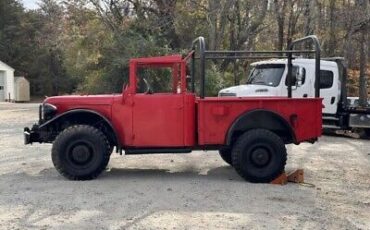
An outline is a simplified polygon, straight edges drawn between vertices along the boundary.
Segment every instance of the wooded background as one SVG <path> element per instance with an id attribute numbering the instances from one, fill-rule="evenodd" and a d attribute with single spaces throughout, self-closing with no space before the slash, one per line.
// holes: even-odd
<path id="1" fill-rule="evenodd" d="M 18 0 L 0 0 L 0 60 L 16 69 L 16 75 L 24 75 L 30 80 L 32 95 L 57 95 L 76 92 L 89 93 L 121 92 L 122 84 L 128 80 L 128 62 L 131 57 L 154 56 L 173 53 L 185 53 L 190 47 L 191 41 L 198 36 L 205 36 L 209 49 L 254 50 L 284 50 L 292 40 L 306 35 L 315 34 L 319 37 L 322 47 L 322 56 L 343 56 L 347 60 L 350 70 L 350 94 L 360 96 L 364 99 L 368 96 L 367 88 L 370 71 L 368 67 L 370 54 L 370 0 L 364 0 L 71 0 L 65 1 L 41 0 L 39 10 L 25 10 Z M 211 66 L 211 77 L 207 84 L 208 91 L 213 94 L 225 85 L 232 75 L 233 69 L 230 63 L 225 62 L 221 66 Z"/>

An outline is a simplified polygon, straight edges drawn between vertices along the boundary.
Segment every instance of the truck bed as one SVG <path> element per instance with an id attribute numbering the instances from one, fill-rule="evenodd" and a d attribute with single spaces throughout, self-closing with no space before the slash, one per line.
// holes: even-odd
<path id="1" fill-rule="evenodd" d="M 310 140 L 321 136 L 322 128 L 322 98 L 296 98 L 274 97 L 265 97 L 261 98 L 257 97 L 240 98 L 228 97 L 207 97 L 203 99 L 197 98 L 198 128 L 198 145 L 217 145 L 224 144 L 229 127 L 243 114 L 256 110 L 265 110 L 270 111 L 279 115 L 292 126 L 295 134 L 295 138 L 294 142 L 297 144 L 301 142 Z"/>

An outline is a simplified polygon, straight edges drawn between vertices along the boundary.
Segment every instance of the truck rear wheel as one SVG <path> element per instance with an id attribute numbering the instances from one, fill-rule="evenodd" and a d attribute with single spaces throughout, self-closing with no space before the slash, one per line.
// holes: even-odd
<path id="1" fill-rule="evenodd" d="M 219 151 L 219 153 L 222 159 L 228 164 L 232 166 L 232 164 L 231 149 L 229 148 L 221 148 Z"/>
<path id="2" fill-rule="evenodd" d="M 284 170 L 287 158 L 287 152 L 284 143 L 281 138 L 271 131 L 263 129 L 254 129 L 249 131 L 248 131 L 239 137 L 235 143 L 232 150 L 232 163 L 239 175 L 248 181 L 258 183 L 265 183 L 270 182 L 282 173 Z"/>
<path id="3" fill-rule="evenodd" d="M 85 125 L 76 125 L 67 128 L 58 135 L 53 144 L 52 151 L 52 160 L 55 167 L 60 174 L 69 179 L 74 180 L 88 180 L 96 178 L 106 167 L 109 161 L 111 151 L 109 143 L 105 135 L 99 130 L 91 126 Z"/>

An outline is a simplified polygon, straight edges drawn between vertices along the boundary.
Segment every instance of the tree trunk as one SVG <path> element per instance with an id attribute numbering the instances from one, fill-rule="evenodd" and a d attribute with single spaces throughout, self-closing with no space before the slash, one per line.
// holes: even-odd
<path id="1" fill-rule="evenodd" d="M 361 32 L 360 45 L 360 66 L 359 87 L 359 104 L 362 106 L 366 106 L 367 102 L 367 94 L 368 96 L 367 89 L 367 80 L 368 76 L 366 76 L 366 73 L 368 58 L 367 52 L 368 48 L 368 34 L 366 29 L 365 29 Z"/>
<path id="2" fill-rule="evenodd" d="M 313 13 L 311 9 L 313 4 L 314 3 L 310 0 L 305 0 L 304 5 L 304 35 L 307 36 L 312 34 L 313 33 L 312 24 L 312 13 Z"/>
<path id="3" fill-rule="evenodd" d="M 336 43 L 336 38 L 335 29 L 336 25 L 335 14 L 335 0 L 330 0 L 329 13 L 329 38 L 327 54 L 329 56 L 333 56 L 335 55 Z"/>
<path id="4" fill-rule="evenodd" d="M 278 39 L 277 44 L 276 46 L 277 50 L 283 50 L 284 40 L 284 31 L 285 15 L 285 11 L 287 0 L 280 1 L 281 3 L 282 4 L 277 3 L 279 2 L 278 0 L 274 0 L 274 7 L 275 15 L 277 23 L 278 29 Z"/>
<path id="5" fill-rule="evenodd" d="M 360 62 L 359 91 L 359 102 L 360 106 L 366 106 L 367 104 L 367 78 L 366 74 L 368 58 L 367 52 L 369 43 L 368 38 L 369 23 L 365 23 L 361 29 L 360 34 Z M 366 16 L 366 12 L 368 12 L 368 2 L 366 1 L 359 1 L 359 5 L 358 3 L 359 8 L 365 12 L 365 18 Z"/>
<path id="6" fill-rule="evenodd" d="M 175 14 L 176 4 L 177 0 L 167 0 L 169 1 L 155 0 L 157 7 L 158 5 L 159 22 L 160 28 L 163 33 L 165 38 L 168 39 L 170 47 L 173 49 L 180 47 L 180 40 L 179 36 L 176 31 L 175 24 Z"/>
<path id="7" fill-rule="evenodd" d="M 213 0 L 209 0 L 208 5 L 208 9 L 210 13 L 207 15 L 208 27 L 209 42 L 209 46 L 208 49 L 213 50 L 215 50 L 217 38 L 217 12 L 216 14 L 217 8 L 217 2 Z"/>
<path id="8" fill-rule="evenodd" d="M 288 2 L 289 6 L 289 16 L 288 20 L 287 39 L 287 49 L 293 40 L 293 38 L 294 34 L 295 36 L 297 23 L 301 13 L 302 13 L 302 8 L 299 3 L 300 2 L 295 0 L 291 0 Z"/>

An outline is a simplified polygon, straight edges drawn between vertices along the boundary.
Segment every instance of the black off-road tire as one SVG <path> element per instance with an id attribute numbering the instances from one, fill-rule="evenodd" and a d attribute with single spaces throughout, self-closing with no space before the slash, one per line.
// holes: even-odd
<path id="1" fill-rule="evenodd" d="M 364 129 L 364 135 L 365 133 L 364 138 L 366 138 L 370 139 L 370 128 L 366 128 L 368 129 Z"/>
<path id="2" fill-rule="evenodd" d="M 221 148 L 219 151 L 219 153 L 222 159 L 228 164 L 232 166 L 232 164 L 231 149 L 229 148 Z"/>
<path id="3" fill-rule="evenodd" d="M 109 161 L 111 152 L 110 145 L 105 135 L 99 130 L 94 127 L 87 125 L 75 125 L 65 129 L 58 135 L 53 144 L 52 151 L 52 160 L 55 167 L 60 174 L 71 180 L 90 180 L 96 178 L 106 167 Z"/>
<path id="4" fill-rule="evenodd" d="M 238 174 L 246 180 L 255 183 L 266 183 L 270 182 L 282 173 L 283 173 L 287 159 L 287 152 L 284 143 L 281 138 L 271 131 L 263 129 L 254 129 L 249 131 L 248 131 L 239 137 L 235 143 L 232 150 L 232 163 Z"/>

